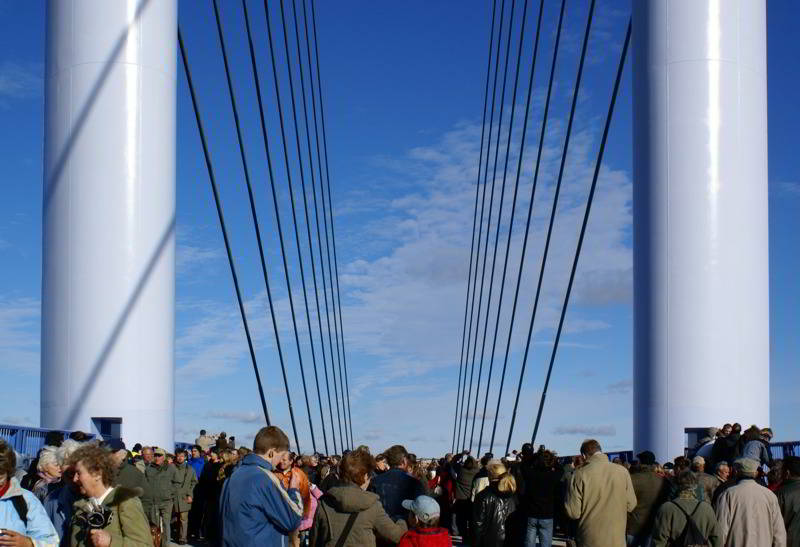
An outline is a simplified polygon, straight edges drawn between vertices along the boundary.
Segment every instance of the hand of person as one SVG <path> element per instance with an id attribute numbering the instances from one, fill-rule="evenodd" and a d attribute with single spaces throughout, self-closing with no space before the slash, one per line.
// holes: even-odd
<path id="1" fill-rule="evenodd" d="M 90 531 L 90 539 L 94 547 L 109 547 L 111 544 L 111 535 L 107 531 L 99 529 L 94 529 Z"/>
<path id="2" fill-rule="evenodd" d="M 194 501 L 193 500 L 192 496 L 187 496 L 186 499 L 187 503 L 191 503 L 190 504 Z"/>
<path id="3" fill-rule="evenodd" d="M 3 529 L 0 538 L 0 546 L 9 547 L 33 547 L 33 541 L 28 537 L 11 530 Z"/>

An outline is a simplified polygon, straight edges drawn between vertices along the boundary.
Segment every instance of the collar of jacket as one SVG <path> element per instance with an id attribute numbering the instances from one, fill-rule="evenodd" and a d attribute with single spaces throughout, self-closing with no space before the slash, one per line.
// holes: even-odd
<path id="1" fill-rule="evenodd" d="M 251 454 L 246 455 L 242 461 L 242 465 L 251 465 L 263 468 L 271 472 L 275 468 L 264 458 L 254 453 L 249 453 Z"/>
<path id="2" fill-rule="evenodd" d="M 21 487 L 17 478 L 12 476 L 7 479 L 10 481 L 9 489 L 5 493 L 0 499 L 8 499 L 14 497 L 23 496 L 23 490 Z"/>
<path id="3" fill-rule="evenodd" d="M 156 462 L 152 462 L 148 465 L 152 468 L 160 471 L 165 469 L 169 467 L 169 464 L 165 462 L 165 463 L 160 466 L 155 463 Z"/>
<path id="4" fill-rule="evenodd" d="M 600 462 L 607 463 L 609 462 L 608 456 L 601 452 L 599 452 L 594 454 L 588 459 L 587 464 L 596 463 Z"/>

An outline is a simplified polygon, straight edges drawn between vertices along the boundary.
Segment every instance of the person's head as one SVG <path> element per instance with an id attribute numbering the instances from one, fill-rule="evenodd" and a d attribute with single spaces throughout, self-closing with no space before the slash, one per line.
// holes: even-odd
<path id="1" fill-rule="evenodd" d="M 185 463 L 186 459 L 186 457 L 185 452 L 181 451 L 179 451 L 175 456 L 175 460 L 178 465 L 181 465 Z"/>
<path id="2" fill-rule="evenodd" d="M 651 466 L 655 464 L 656 460 L 655 454 L 652 451 L 646 450 L 637 455 L 637 458 L 641 465 L 646 465 Z"/>
<path id="3" fill-rule="evenodd" d="M 192 447 L 191 451 L 191 455 L 193 459 L 199 458 L 201 453 L 200 447 L 196 445 Z"/>
<path id="4" fill-rule="evenodd" d="M 359 445 L 356 450 L 363 451 L 370 453 L 370 450 L 368 446 L 366 445 Z"/>
<path id="5" fill-rule="evenodd" d="M 154 451 L 152 447 L 146 446 L 142 448 L 142 458 L 145 464 L 149 464 L 153 462 L 154 458 Z"/>
<path id="6" fill-rule="evenodd" d="M 787 477 L 787 473 L 784 460 L 780 459 L 774 459 L 767 475 L 768 485 L 778 485 L 782 483 Z"/>
<path id="7" fill-rule="evenodd" d="M 286 471 L 292 468 L 293 462 L 292 454 L 288 451 L 283 453 L 280 461 L 276 467 L 281 471 Z"/>
<path id="8" fill-rule="evenodd" d="M 69 463 L 69 460 L 73 453 L 82 446 L 82 443 L 71 439 L 67 439 L 62 442 L 56 453 L 57 460 L 62 472 L 62 479 L 68 483 L 70 482 L 74 471 L 72 467 Z"/>
<path id="9" fill-rule="evenodd" d="M 113 483 L 116 467 L 110 455 L 106 450 L 95 445 L 87 445 L 81 447 L 73 453 L 69 461 L 75 470 L 74 481 L 79 487 L 80 492 L 84 495 L 92 497 L 100 497 Z"/>
<path id="10" fill-rule="evenodd" d="M 219 438 L 222 439 L 226 439 L 227 437 L 227 435 L 225 431 L 223 431 L 219 433 Z"/>
<path id="11" fill-rule="evenodd" d="M 490 483 L 499 481 L 503 475 L 507 474 L 507 468 L 499 459 L 494 459 L 489 461 L 486 466 L 487 473 Z"/>
<path id="12" fill-rule="evenodd" d="M 727 462 L 722 461 L 716 465 L 716 475 L 722 482 L 726 482 L 730 475 L 730 467 Z"/>
<path id="13" fill-rule="evenodd" d="M 541 452 L 537 453 L 534 460 L 536 467 L 543 470 L 548 470 L 553 468 L 555 464 L 556 460 L 555 454 L 552 451 L 546 450 Z"/>
<path id="14" fill-rule="evenodd" d="M 166 452 L 163 448 L 155 447 L 153 450 L 153 464 L 160 467 L 166 463 Z"/>
<path id="15" fill-rule="evenodd" d="M 385 453 L 388 465 L 392 468 L 405 468 L 407 465 L 408 453 L 404 446 L 400 445 L 395 445 L 387 449 Z"/>
<path id="16" fill-rule="evenodd" d="M 724 424 L 720 432 L 722 437 L 725 437 L 731 434 L 732 430 L 732 425 L 729 423 L 725 423 L 727 424 Z"/>
<path id="17" fill-rule="evenodd" d="M 39 457 L 37 465 L 37 471 L 43 476 L 52 479 L 58 479 L 61 475 L 61 469 L 57 459 L 57 451 L 56 447 L 50 446 L 45 446 L 39 453 Z"/>
<path id="18" fill-rule="evenodd" d="M 4 440 L 0 438 L 0 487 L 4 487 L 7 482 L 13 477 L 16 471 L 16 455 L 12 447 Z"/>
<path id="19" fill-rule="evenodd" d="M 430 528 L 438 526 L 440 515 L 440 507 L 436 500 L 431 497 L 425 495 L 421 495 L 413 500 L 404 500 L 401 505 L 409 511 L 409 528 Z"/>
<path id="20" fill-rule="evenodd" d="M 705 459 L 701 456 L 696 456 L 692 459 L 691 468 L 692 471 L 698 473 L 703 473 L 705 470 Z"/>
<path id="21" fill-rule="evenodd" d="M 692 491 L 696 488 L 697 484 L 697 478 L 694 472 L 688 469 L 682 471 L 676 475 L 675 482 L 676 480 L 676 485 L 679 491 Z"/>
<path id="22" fill-rule="evenodd" d="M 201 429 L 200 432 L 200 436 L 205 436 L 207 433 L 205 429 Z"/>
<path id="23" fill-rule="evenodd" d="M 789 478 L 796 479 L 800 479 L 800 457 L 796 456 L 790 456 L 784 459 L 784 469 L 787 474 Z"/>
<path id="24" fill-rule="evenodd" d="M 756 460 L 748 458 L 739 458 L 734 463 L 734 467 L 736 470 L 738 477 L 749 478 L 753 478 L 757 476 L 760 463 Z"/>
<path id="25" fill-rule="evenodd" d="M 344 480 L 348 481 L 366 490 L 370 480 L 370 475 L 374 469 L 375 465 L 373 457 L 369 453 L 360 451 L 351 451 L 342 458 L 340 465 L 340 477 Z"/>
<path id="26" fill-rule="evenodd" d="M 209 448 L 209 457 L 210 461 L 215 463 L 219 461 L 220 461 L 220 455 L 219 450 L 216 446 Z"/>
<path id="27" fill-rule="evenodd" d="M 740 434 L 742 430 L 742 427 L 740 423 L 734 423 L 732 426 L 731 433 L 734 434 Z"/>
<path id="28" fill-rule="evenodd" d="M 587 458 L 587 459 L 593 456 L 593 455 L 602 451 L 602 449 L 598 441 L 593 439 L 590 439 L 583 442 L 580 448 L 580 454 Z"/>
<path id="29" fill-rule="evenodd" d="M 769 428 L 763 428 L 761 431 L 761 436 L 766 442 L 770 442 L 772 440 L 773 436 L 773 431 Z"/>
<path id="30" fill-rule="evenodd" d="M 380 472 L 384 472 L 389 469 L 389 465 L 385 454 L 380 454 L 375 457 L 376 466 L 376 470 Z"/>
<path id="31" fill-rule="evenodd" d="M 60 447 L 64 439 L 64 434 L 60 431 L 49 431 L 46 435 L 44 441 L 44 445 L 48 446 L 52 446 L 56 448 Z"/>
<path id="32" fill-rule="evenodd" d="M 467 469 L 472 470 L 477 469 L 479 466 L 478 461 L 472 456 L 468 456 L 465 461 L 463 466 Z"/>
<path id="33" fill-rule="evenodd" d="M 276 426 L 268 426 L 259 430 L 254 440 L 253 449 L 254 453 L 268 461 L 274 468 L 279 464 L 289 450 L 289 441 L 288 437 L 281 429 Z"/>
<path id="34" fill-rule="evenodd" d="M 91 440 L 91 436 L 84 432 L 80 431 L 75 431 L 71 433 L 70 432 L 69 438 L 75 440 L 79 442 L 83 442 Z"/>
<path id="35" fill-rule="evenodd" d="M 237 450 L 239 457 L 239 459 L 243 458 L 251 452 L 247 447 L 239 447 Z"/>
<path id="36" fill-rule="evenodd" d="M 481 467 L 486 467 L 489 462 L 493 459 L 493 455 L 487 453 L 480 459 L 480 463 Z"/>
<path id="37" fill-rule="evenodd" d="M 128 455 L 124 442 L 120 439 L 112 439 L 105 443 L 105 448 L 109 453 L 116 466 L 120 466 L 127 459 Z"/>

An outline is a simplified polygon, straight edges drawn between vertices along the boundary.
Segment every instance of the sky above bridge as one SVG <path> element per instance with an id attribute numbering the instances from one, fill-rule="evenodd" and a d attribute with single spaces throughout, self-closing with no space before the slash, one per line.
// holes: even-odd
<path id="1" fill-rule="evenodd" d="M 318 2 L 317 17 L 355 441 L 379 450 L 399 442 L 421 456 L 441 455 L 451 446 L 479 146 L 491 3 L 470 0 L 461 2 Z M 628 62 L 538 440 L 563 454 L 574 453 L 584 437 L 597 437 L 608 451 L 632 446 L 632 171 L 631 70 Z M 263 420 L 184 76 L 178 65 L 178 107 L 176 369 L 176 440 L 193 440 L 199 429 L 224 430 L 248 444 Z M 0 10 L 0 142 L 3 188 L 0 210 L 0 361 L 5 386 L 0 422 L 39 425 L 39 386 L 44 33 L 44 3 L 1 1 Z M 771 413 L 777 440 L 800 439 L 799 362 L 800 255 L 795 234 L 800 233 L 800 169 L 795 152 L 800 115 L 797 99 L 796 28 L 800 6 L 791 2 L 768 3 Z M 630 8 L 630 1 L 599 0 L 553 238 L 512 447 L 529 439 L 553 339 Z M 179 13 L 209 137 L 273 421 L 291 431 L 228 98 L 211 3 L 182 0 Z M 544 140 L 541 172 L 504 397 L 500 408 L 495 453 L 503 451 L 526 336 L 589 0 L 568 0 L 549 125 Z M 240 2 L 222 1 L 222 15 L 265 240 L 302 451 L 310 451 L 311 444 L 272 209 Z M 546 2 L 517 214 L 486 426 L 491 426 L 526 213 L 558 13 L 556 2 Z M 261 3 L 251 3 L 282 211 L 297 306 L 302 300 Z M 516 164 L 538 2 L 530 2 L 510 164 Z M 285 114 L 290 115 L 286 61 L 277 3 L 271 4 Z M 296 184 L 298 177 L 293 128 L 289 122 L 289 154 Z M 502 226 L 507 229 L 514 169 L 510 169 Z M 303 311 L 299 317 L 306 368 L 311 362 Z M 316 429 L 320 418 L 312 382 L 309 393 Z M 511 108 L 511 72 L 506 97 L 505 125 Z M 519 0 L 513 39 L 519 34 Z M 496 291 L 489 330 L 496 312 Z M 476 445 L 482 413 L 479 406 Z"/>

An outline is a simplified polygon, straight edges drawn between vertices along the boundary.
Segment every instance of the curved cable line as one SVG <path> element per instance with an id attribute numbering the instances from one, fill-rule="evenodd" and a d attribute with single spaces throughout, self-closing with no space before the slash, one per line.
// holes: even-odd
<path id="1" fill-rule="evenodd" d="M 260 259 L 268 298 L 270 314 L 272 322 L 285 390 L 290 410 L 291 406 L 291 399 L 283 353 L 280 341 L 272 294 L 263 247 L 248 163 L 244 146 L 242 135 L 238 108 L 230 70 L 226 45 L 217 0 L 212 0 L 223 59 L 230 101 L 237 134 L 237 139 L 244 172 L 252 218 L 258 246 Z"/>
<path id="2" fill-rule="evenodd" d="M 506 446 L 506 450 L 510 445 L 515 423 L 521 389 L 524 377 L 540 295 L 549 249 L 560 192 L 571 133 L 580 87 L 595 5 L 595 0 L 591 0 L 583 42 L 577 77 L 572 97 L 572 101 L 556 187 L 554 196 L 540 269 L 535 298 L 528 331 L 526 345 L 521 367 L 519 381 Z"/>
<path id="3" fill-rule="evenodd" d="M 481 137 L 478 172 L 476 184 L 472 234 L 468 275 L 467 294 L 465 300 L 464 320 L 462 330 L 461 353 L 459 363 L 459 378 L 458 382 L 452 448 L 453 453 L 456 449 L 456 442 L 460 437 L 459 403 L 462 389 L 461 383 L 462 371 L 464 367 L 464 348 L 466 337 L 466 331 L 472 281 L 472 268 L 474 252 L 478 205 L 478 198 L 480 194 L 480 174 L 482 169 L 483 149 L 485 138 L 485 127 L 488 102 L 489 81 L 492 67 L 492 56 L 497 0 L 494 0 L 493 5 L 489 47 L 485 87 L 483 114 L 481 126 Z M 466 383 L 466 374 L 464 374 L 464 383 Z"/>
<path id="4" fill-rule="evenodd" d="M 503 74 L 503 81 L 501 93 L 500 111 L 498 121 L 492 183 L 492 191 L 490 201 L 481 278 L 481 286 L 478 317 L 476 323 L 476 335 L 474 341 L 473 362 L 476 358 L 478 337 L 481 319 L 482 298 L 489 247 L 495 185 L 497 177 L 497 165 L 501 142 L 500 138 L 503 120 L 508 70 L 513 32 L 514 13 L 516 1 L 512 0 Z M 484 359 L 485 343 L 492 297 L 497 250 L 497 236 L 496 236 L 487 302 L 481 355 L 476 386 L 469 448 L 472 449 L 477 418 L 477 411 Z M 510 146 L 510 133 L 513 128 L 513 118 L 520 64 L 520 57 L 518 56 L 516 68 L 516 74 L 514 90 L 514 97 L 511 104 L 511 120 L 509 124 L 509 139 L 505 146 L 507 151 Z M 506 184 L 506 177 L 504 173 L 501 190 L 496 232 L 498 236 L 501 224 Z M 525 22 L 523 17 L 521 28 L 520 45 L 524 36 L 524 30 Z M 524 1 L 525 15 L 527 11 L 527 0 Z"/>
<path id="5" fill-rule="evenodd" d="M 495 330 L 494 334 L 486 387 L 477 452 L 481 450 L 494 362 L 494 350 L 496 346 L 497 334 L 502 306 L 508 261 L 509 247 L 507 244 L 501 284 L 498 299 Z M 517 92 L 524 38 L 524 33 L 528 4 L 528 0 L 525 0 L 517 59 L 517 65 L 514 86 L 512 94 L 512 111 L 508 131 L 503 176 L 503 194 L 501 194 L 501 213 L 506 182 L 511 145 Z M 540 0 L 539 13 L 537 23 L 527 100 L 523 131 L 519 150 L 520 162 L 524 152 L 524 147 L 533 81 L 537 56 L 544 0 Z M 509 243 L 510 245 L 510 237 L 513 232 L 513 224 L 516 207 L 516 201 L 518 190 L 519 176 L 515 184 L 509 221 Z M 498 221 L 495 237 L 491 279 L 493 284 L 499 242 L 501 214 Z M 490 297 L 485 320 L 481 361 L 483 363 L 488 324 L 490 315 L 488 311 L 491 303 L 491 284 L 490 286 Z M 475 415 L 477 413 L 477 400 Z M 490 445 L 489 450 L 493 449 Z"/>
<path id="6" fill-rule="evenodd" d="M 563 22 L 566 0 L 562 0 L 552 60 L 540 134 L 530 200 L 529 200 L 525 232 L 523 242 L 510 321 L 503 365 L 491 437 L 490 446 L 494 446 L 496 432 L 505 379 L 509 357 L 515 319 L 523 272 L 523 267 L 527 249 L 540 165 L 548 117 L 551 96 Z M 522 154 L 518 159 L 517 175 L 515 186 L 518 185 L 521 174 Z M 512 235 L 509 231 L 507 246 L 506 263 L 508 259 L 508 248 Z M 528 103 L 530 101 L 531 87 L 529 87 Z"/>
<path id="7" fill-rule="evenodd" d="M 223 210 L 217 186 L 211 158 L 200 113 L 182 34 L 179 27 L 178 32 L 178 40 L 186 78 L 189 89 L 198 130 L 200 137 L 207 169 L 220 225 L 224 241 L 239 308 L 244 328 L 253 367 L 259 391 L 262 407 L 267 425 L 271 425 L 266 403 L 246 314 L 242 299 L 237 273 L 224 218 Z"/>
<path id="8" fill-rule="evenodd" d="M 337 290 L 338 288 L 338 265 L 335 271 L 331 264 L 330 250 L 332 246 L 334 250 L 334 261 L 336 256 L 335 238 L 335 234 L 333 226 L 333 215 L 328 152 L 322 89 L 322 84 L 320 72 L 320 67 L 318 41 L 314 0 L 311 0 L 311 6 L 315 53 L 317 60 L 316 69 L 319 95 L 320 113 L 320 117 L 323 140 L 323 147 L 325 162 L 326 183 L 328 190 L 328 209 L 326 212 L 324 185 L 320 181 L 321 196 L 323 208 L 323 221 L 325 226 L 326 238 L 326 246 L 328 262 L 329 279 L 331 291 L 331 301 L 333 309 L 334 321 L 334 327 L 336 335 L 337 353 L 337 359 L 339 356 L 339 345 L 338 328 L 336 320 L 336 303 L 334 299 L 333 288 L 333 276 L 335 275 L 337 279 Z M 330 231 L 331 242 L 328 245 L 328 237 L 327 216 L 329 213 L 331 222 Z M 335 374 L 335 367 L 331 367 L 334 372 L 334 384 L 336 383 Z M 341 368 L 341 360 L 339 363 Z"/>
<path id="9" fill-rule="evenodd" d="M 488 138 L 487 155 L 484 172 L 483 192 L 479 228 L 478 251 L 476 261 L 475 277 L 477 281 L 478 264 L 480 260 L 481 240 L 484 213 L 486 189 L 488 178 L 488 170 L 491 148 L 492 134 L 491 130 L 494 122 L 494 113 L 496 102 L 496 92 L 501 48 L 505 0 L 501 0 L 501 7 L 500 20 L 495 63 L 496 68 L 494 78 Z M 466 448 L 467 430 L 469 419 L 469 409 L 471 405 L 471 398 L 475 365 L 475 346 L 473 342 L 472 360 L 470 372 L 469 388 L 467 392 L 467 402 L 465 410 L 465 425 L 463 433 L 462 450 Z M 474 308 L 476 291 L 473 289 L 470 317 L 470 329 L 467 342 L 468 350 L 467 356 L 469 361 L 469 347 L 472 340 L 472 320 Z M 482 281 L 478 303 L 478 313 L 475 325 L 475 339 L 477 340 L 483 288 Z M 495 178 L 493 177 L 491 194 L 493 199 L 495 184 Z M 491 227 L 487 226 L 487 234 Z M 504 100 L 501 96 L 501 105 Z M 500 143 L 496 143 L 496 148 Z M 473 415 L 473 424 L 475 418 Z M 484 253 L 488 250 L 484 249 Z"/>
<path id="10" fill-rule="evenodd" d="M 315 214 L 315 222 L 319 246 L 320 266 L 322 278 L 323 296 L 325 306 L 325 310 L 328 338 L 328 344 L 330 351 L 331 370 L 334 365 L 332 331 L 330 321 L 327 292 L 327 283 L 324 264 L 325 264 L 322 247 L 322 239 L 320 228 L 319 212 L 317 198 L 316 186 L 314 178 L 312 176 L 312 191 Z M 305 1 L 303 2 L 304 14 L 304 20 L 308 52 L 311 93 L 314 119 L 315 139 L 317 152 L 320 183 L 321 189 L 323 177 L 322 170 L 322 158 L 319 143 L 319 134 L 317 123 L 316 100 L 314 96 L 313 76 L 310 44 L 308 36 L 308 28 Z M 333 403 L 331 402 L 328 369 L 324 368 L 326 388 L 328 401 L 330 418 L 332 427 L 334 422 L 333 411 Z M 327 229 L 325 235 L 326 247 L 327 245 Z"/>
<path id="11" fill-rule="evenodd" d="M 311 218 L 309 214 L 307 194 L 304 181 L 301 179 L 303 194 L 303 202 L 306 224 L 312 275 L 316 308 L 316 312 L 324 369 L 327 365 L 321 316 L 321 309 L 319 299 L 319 293 L 314 255 L 314 247 L 311 232 Z M 305 81 L 302 60 L 299 29 L 297 22 L 297 13 L 296 0 L 292 0 L 297 51 L 300 76 L 302 104 L 309 160 L 309 170 L 313 193 L 316 185 L 315 181 L 313 157 L 306 100 Z M 317 390 L 320 394 L 319 380 L 316 366 L 314 371 Z M 324 414 L 320 395 L 320 413 L 324 424 Z"/>
<path id="12" fill-rule="evenodd" d="M 551 355 L 543 391 L 541 396 L 531 442 L 535 444 L 546 396 L 561 335 L 581 251 L 594 197 L 611 122 L 623 72 L 631 35 L 631 20 L 629 19 L 625 40 L 620 59 L 615 82 L 609 107 L 590 189 L 585 210 L 580 233 L 562 308 L 554 344 Z"/>
<path id="13" fill-rule="evenodd" d="M 274 174 L 266 126 L 260 81 L 252 38 L 252 34 L 246 0 L 241 0 L 245 19 L 252 68 L 258 105 L 265 152 L 267 160 L 270 183 L 270 188 L 281 250 L 283 270 L 287 286 L 287 291 L 292 319 L 298 356 L 299 367 L 303 376 L 304 388 L 305 382 L 303 368 L 303 361 L 296 319 L 296 315 L 283 233 Z M 289 165 L 282 109 L 278 94 L 278 110 L 280 122 L 285 163 L 288 177 Z M 273 44 L 271 38 L 271 31 L 269 23 L 269 16 L 267 15 L 268 34 L 270 38 L 270 51 L 272 62 L 273 75 L 277 93 L 278 83 Z M 335 443 L 335 432 L 332 427 L 332 434 Z M 314 440 L 313 429 L 312 430 L 312 444 Z"/>

